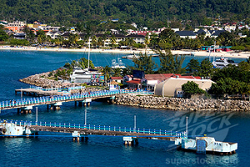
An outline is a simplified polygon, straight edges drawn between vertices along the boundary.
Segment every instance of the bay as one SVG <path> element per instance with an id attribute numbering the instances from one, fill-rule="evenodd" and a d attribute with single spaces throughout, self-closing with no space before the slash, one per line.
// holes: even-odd
<path id="1" fill-rule="evenodd" d="M 88 114 L 87 122 L 91 124 L 121 127 L 133 127 L 134 115 L 137 115 L 137 128 L 144 128 L 180 131 L 185 131 L 185 120 L 187 115 L 189 118 L 189 135 L 212 135 L 216 140 L 220 140 L 228 142 L 238 142 L 239 146 L 236 154 L 227 156 L 209 155 L 201 155 L 190 152 L 177 151 L 172 142 L 168 141 L 163 141 L 139 139 L 139 145 L 135 147 L 128 147 L 123 145 L 122 137 L 114 137 L 90 136 L 88 143 L 80 142 L 81 143 L 73 142 L 69 134 L 64 134 L 66 137 L 59 134 L 55 137 L 21 138 L 0 138 L 0 148 L 1 152 L 0 161 L 0 166 L 147 166 L 234 166 L 248 166 L 249 147 L 248 143 L 250 136 L 248 129 L 250 125 L 250 113 L 205 113 L 208 115 L 203 115 L 203 113 L 192 113 L 180 111 L 174 111 L 151 109 L 145 109 L 133 107 L 113 105 L 99 102 L 93 102 L 90 107 L 86 107 Z M 20 51 L 0 51 L 0 101 L 5 100 L 20 98 L 20 95 L 15 95 L 14 90 L 18 88 L 25 88 L 30 86 L 17 80 L 31 75 L 56 69 L 71 61 L 88 55 L 84 53 L 56 52 Z M 64 103 L 60 111 L 47 111 L 46 106 L 39 107 L 39 121 L 45 122 L 69 123 L 78 125 L 84 123 L 84 107 L 75 107 L 73 103 Z M 96 66 L 100 66 L 111 65 L 112 59 L 120 58 L 124 54 L 111 54 L 91 53 L 91 59 Z M 35 112 L 25 115 L 17 115 L 15 110 L 5 111 L 1 111 L 0 119 L 35 121 Z M 133 65 L 132 61 L 124 59 L 123 62 L 127 65 Z M 184 67 L 188 62 L 192 57 L 186 57 Z M 201 61 L 205 58 L 203 57 L 194 57 Z M 51 134 L 47 132 L 39 132 L 39 134 Z M 154 59 L 159 65 L 159 58 Z M 239 62 L 245 59 L 235 59 Z"/>

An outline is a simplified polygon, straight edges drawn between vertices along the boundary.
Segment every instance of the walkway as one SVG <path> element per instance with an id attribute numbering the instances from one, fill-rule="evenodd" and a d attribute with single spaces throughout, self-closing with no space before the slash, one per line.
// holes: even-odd
<path id="1" fill-rule="evenodd" d="M 100 91 L 90 92 L 82 94 L 65 95 L 47 96 L 30 98 L 20 99 L 5 101 L 0 102 L 0 111 L 2 110 L 13 109 L 18 108 L 16 109 L 28 107 L 30 106 L 47 105 L 65 102 L 78 101 L 83 101 L 87 99 L 95 100 L 96 99 L 112 97 L 116 95 L 123 94 L 131 93 L 150 94 L 150 92 L 140 91 L 142 90 L 136 90 L 138 91 L 119 89 L 121 90 L 109 91 Z"/>

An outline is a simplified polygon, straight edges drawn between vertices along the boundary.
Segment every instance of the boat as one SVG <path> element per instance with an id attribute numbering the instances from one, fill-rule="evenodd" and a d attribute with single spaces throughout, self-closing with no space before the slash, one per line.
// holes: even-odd
<path id="1" fill-rule="evenodd" d="M 14 123 L 8 123 L 4 121 L 0 123 L 0 135 L 9 136 L 18 136 L 29 135 L 37 133 L 35 131 L 31 131 L 27 126 L 19 126 Z"/>
<path id="2" fill-rule="evenodd" d="M 130 54 L 130 55 L 123 56 L 122 58 L 127 59 L 131 59 L 136 58 L 137 59 L 141 57 L 134 54 Z"/>
<path id="3" fill-rule="evenodd" d="M 111 68 L 116 69 L 114 68 L 118 68 L 122 69 L 126 68 L 124 64 L 120 58 L 118 58 L 118 62 L 116 62 L 116 59 L 114 59 L 112 60 L 112 64 Z"/>
<path id="4" fill-rule="evenodd" d="M 232 60 L 227 59 L 229 58 L 225 58 L 221 57 L 223 58 L 217 59 L 214 61 L 212 63 L 215 68 L 223 68 L 230 64 L 237 66 L 238 66 L 238 63 L 236 63 Z"/>
<path id="5" fill-rule="evenodd" d="M 97 70 L 93 69 L 86 68 L 86 69 L 75 68 L 72 74 L 73 75 L 70 75 L 71 82 L 76 83 L 88 83 L 92 82 L 95 77 L 96 79 L 101 77 L 102 73 Z"/>
<path id="6" fill-rule="evenodd" d="M 89 43 L 88 60 L 88 67 L 84 69 L 79 68 L 79 66 L 75 67 L 72 74 L 70 76 L 71 82 L 74 83 L 90 83 L 88 84 L 98 83 L 98 85 L 100 81 L 104 82 L 104 75 L 103 77 L 102 73 L 95 69 L 91 69 L 89 65 L 90 55 L 90 41 L 89 39 Z"/>
<path id="7" fill-rule="evenodd" d="M 198 153 L 217 153 L 223 155 L 227 154 L 231 154 L 236 153 L 236 151 L 238 147 L 238 143 L 227 142 L 215 141 L 216 140 L 212 137 L 196 137 L 195 139 L 183 138 L 175 138 L 175 145 L 179 146 L 179 148 L 185 150 L 190 151 L 194 151 Z"/>

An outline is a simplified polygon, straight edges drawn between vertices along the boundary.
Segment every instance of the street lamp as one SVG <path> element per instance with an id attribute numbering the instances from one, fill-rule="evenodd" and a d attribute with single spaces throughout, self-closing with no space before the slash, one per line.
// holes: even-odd
<path id="1" fill-rule="evenodd" d="M 87 124 L 87 111 L 85 107 L 85 115 L 84 128 L 86 128 Z"/>

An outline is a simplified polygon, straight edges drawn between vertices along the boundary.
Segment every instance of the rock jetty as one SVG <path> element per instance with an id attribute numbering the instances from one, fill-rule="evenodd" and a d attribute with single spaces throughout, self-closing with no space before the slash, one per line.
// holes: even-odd
<path id="1" fill-rule="evenodd" d="M 61 80 L 55 81 L 57 80 L 50 79 L 49 75 L 50 73 L 51 72 L 46 72 L 44 73 L 43 73 L 32 75 L 26 78 L 20 79 L 18 80 L 21 82 L 22 82 L 33 85 L 40 87 L 47 88 L 53 88 L 66 87 L 70 87 L 79 86 L 80 84 L 66 82 L 68 83 L 66 83 Z"/>
<path id="2" fill-rule="evenodd" d="M 50 78 L 49 75 L 52 72 L 47 72 L 43 73 L 32 75 L 26 78 L 20 79 L 18 80 L 21 82 L 26 83 L 32 85 L 33 85 L 44 88 L 66 88 L 70 87 L 81 86 L 81 84 L 80 83 L 76 83 L 64 82 L 63 80 L 59 80 L 57 81 Z M 99 88 L 95 88 L 87 87 L 88 88 L 82 87 L 82 89 L 79 89 L 71 90 L 71 94 L 78 93 L 80 93 L 97 91 L 101 90 Z M 54 70 L 53 72 L 55 72 Z"/>
<path id="3" fill-rule="evenodd" d="M 115 104 L 124 105 L 134 106 L 144 108 L 165 109 L 169 110 L 188 111 L 240 111 L 238 112 L 246 111 L 250 111 L 250 103 L 249 101 L 237 100 L 232 100 L 210 99 L 202 99 L 198 98 L 194 99 L 174 98 L 164 97 L 156 97 L 151 95 L 139 96 L 135 94 L 123 94 L 125 95 L 121 95 L 117 96 L 114 102 Z"/>

